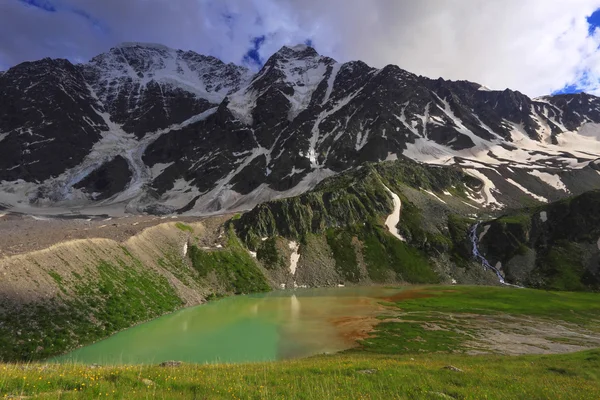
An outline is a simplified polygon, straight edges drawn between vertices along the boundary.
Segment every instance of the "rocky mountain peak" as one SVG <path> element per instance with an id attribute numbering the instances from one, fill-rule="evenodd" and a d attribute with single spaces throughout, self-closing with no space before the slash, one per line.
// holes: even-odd
<path id="1" fill-rule="evenodd" d="M 244 208 L 265 200 L 307 191 L 325 177 L 368 163 L 407 157 L 420 162 L 462 169 L 482 181 L 483 193 L 473 193 L 470 200 L 491 207 L 514 207 L 514 192 L 538 202 L 600 185 L 600 176 L 591 162 L 600 158 L 600 99 L 587 94 L 531 98 L 512 90 L 494 91 L 474 82 L 425 78 L 391 65 L 376 70 L 360 60 L 341 64 L 306 45 L 285 46 L 270 57 L 258 74 L 210 56 L 149 43 L 123 43 L 79 66 L 64 60 L 45 59 L 16 66 L 0 76 L 0 136 L 0 202 L 12 206 L 20 204 L 85 205 L 127 204 L 127 210 L 155 212 L 193 211 L 201 213 Z M 114 175 L 115 186 L 101 184 Z"/>
<path id="2" fill-rule="evenodd" d="M 320 55 L 313 47 L 303 44 L 299 44 L 294 46 L 283 46 L 269 58 L 265 64 L 266 67 L 274 64 L 279 61 L 290 62 L 300 60 L 310 62 L 321 62 L 329 64 L 335 63 L 335 60 L 325 56 Z"/>
<path id="3" fill-rule="evenodd" d="M 283 46 L 276 54 L 284 57 L 293 58 L 303 58 L 318 57 L 320 56 L 316 50 L 312 47 L 304 44 L 298 44 L 294 46 Z"/>

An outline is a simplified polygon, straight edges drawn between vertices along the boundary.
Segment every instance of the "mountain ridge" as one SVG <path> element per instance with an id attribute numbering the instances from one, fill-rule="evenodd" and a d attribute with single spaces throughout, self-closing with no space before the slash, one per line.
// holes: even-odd
<path id="1" fill-rule="evenodd" d="M 435 80 L 416 75 L 392 65 L 377 70 L 358 60 L 341 64 L 305 45 L 284 47 L 270 57 L 258 73 L 212 57 L 155 44 L 125 43 L 93 58 L 89 63 L 73 65 L 69 61 L 48 59 L 20 64 L 0 75 L 0 92 L 6 100 L 0 106 L 0 201 L 6 208 L 31 213 L 48 213 L 67 208 L 80 212 L 185 213 L 205 214 L 247 209 L 262 201 L 299 194 L 315 186 L 322 179 L 368 162 L 378 162 L 404 156 L 423 163 L 457 166 L 483 182 L 482 192 L 473 194 L 471 201 L 493 208 L 517 207 L 519 196 L 534 201 L 549 201 L 600 186 L 595 160 L 600 159 L 600 99 L 587 94 L 550 96 L 533 99 L 513 90 L 491 91 L 475 82 Z M 91 182 L 108 171 L 111 176 L 129 177 L 128 182 L 114 186 Z"/>

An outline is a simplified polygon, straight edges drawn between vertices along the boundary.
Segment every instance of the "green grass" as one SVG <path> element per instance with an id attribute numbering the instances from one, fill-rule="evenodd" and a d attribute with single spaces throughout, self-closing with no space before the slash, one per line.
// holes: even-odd
<path id="1" fill-rule="evenodd" d="M 182 231 L 186 231 L 192 233 L 194 232 L 194 229 L 190 226 L 180 222 L 176 222 L 175 226 Z"/>
<path id="2" fill-rule="evenodd" d="M 466 399 L 526 399 L 530 400 L 555 399 L 600 399 L 600 350 L 565 355 L 512 357 L 429 354 L 416 357 L 379 355 L 351 354 L 325 356 L 293 361 L 235 365 L 185 365 L 173 368 L 150 366 L 91 367 L 74 365 L 0 365 L 0 396 L 33 396 L 37 399 L 95 399 L 99 398 L 120 399 L 321 399 L 435 399 L 445 398 Z M 457 372 L 446 369 L 451 364 L 464 372 Z"/>
<path id="3" fill-rule="evenodd" d="M 494 316 L 498 318 L 505 316 L 532 317 L 539 321 L 577 324 L 579 327 L 600 333 L 600 307 L 597 294 L 587 293 L 552 292 L 527 289 L 516 289 L 499 287 L 447 286 L 442 287 L 426 287 L 414 290 L 414 298 L 385 304 L 394 306 L 401 313 L 381 317 L 382 322 L 376 326 L 374 336 L 361 341 L 362 347 L 359 351 L 388 354 L 418 354 L 443 351 L 462 352 L 473 349 L 473 342 L 482 326 L 478 326 L 473 316 Z M 554 343 L 562 338 L 553 338 Z"/>
<path id="4" fill-rule="evenodd" d="M 457 266 L 464 268 L 468 267 L 468 263 L 472 258 L 472 252 L 470 239 L 468 238 L 469 230 L 475 221 L 469 218 L 454 214 L 448 215 L 448 230 L 452 243 L 450 255 L 452 261 L 456 263 Z"/>
<path id="5" fill-rule="evenodd" d="M 350 282 L 358 283 L 360 277 L 360 271 L 359 271 L 357 258 L 354 246 L 352 243 L 353 234 L 350 230 L 342 229 L 335 229 L 331 228 L 326 231 L 327 242 L 331 249 L 336 265 L 336 269 L 341 276 Z"/>
<path id="6" fill-rule="evenodd" d="M 554 290 L 560 290 L 581 291 L 586 289 L 583 280 L 586 270 L 582 261 L 582 251 L 576 243 L 565 241 L 558 241 L 536 262 L 537 266 L 534 272 L 543 277 L 544 281 L 544 287 Z"/>
<path id="7" fill-rule="evenodd" d="M 434 271 L 425 255 L 421 251 L 402 242 L 396 239 L 390 234 L 379 229 L 378 231 L 380 239 L 384 245 L 389 256 L 390 267 L 394 270 L 402 281 L 412 283 L 435 283 L 439 282 L 439 277 Z"/>
<path id="8" fill-rule="evenodd" d="M 383 322 L 377 326 L 375 336 L 361 341 L 362 351 L 385 354 L 412 354 L 438 352 L 446 352 L 462 350 L 462 343 L 471 338 L 463 332 L 463 328 L 457 331 L 455 326 L 448 326 L 448 321 L 441 322 L 439 317 L 411 315 L 406 317 L 410 321 L 405 321 Z M 429 328 L 423 323 L 434 323 L 439 329 L 434 330 Z"/>
<path id="9" fill-rule="evenodd" d="M 355 283 L 359 282 L 360 274 L 356 252 L 358 247 L 353 244 L 354 238 L 362 242 L 362 253 L 370 279 L 375 282 L 384 282 L 388 280 L 390 273 L 395 274 L 397 279 L 404 282 L 422 284 L 439 282 L 439 277 L 434 271 L 425 254 L 420 250 L 408 245 L 392 236 L 385 228 L 375 223 L 367 222 L 367 223 L 346 228 L 328 229 L 326 233 L 327 242 L 332 251 L 336 264 L 336 269 L 347 281 Z"/>
<path id="10" fill-rule="evenodd" d="M 410 283 L 439 283 L 439 278 L 432 268 L 426 256 L 419 250 L 397 239 L 381 227 L 372 225 L 366 227 L 361 233 L 361 238 L 365 243 L 365 261 L 372 279 L 376 281 L 382 272 L 391 270 L 395 272 L 399 280 Z"/>
<path id="11" fill-rule="evenodd" d="M 61 276 L 61 275 L 54 271 L 49 271 L 48 273 L 59 286 L 62 286 L 63 280 L 63 279 Z"/>
<path id="12" fill-rule="evenodd" d="M 600 349 L 561 355 L 521 356 L 484 355 L 474 356 L 462 353 L 464 342 L 476 333 L 463 324 L 463 318 L 486 315 L 500 316 L 509 315 L 576 324 L 593 332 L 600 332 L 600 304 L 598 294 L 557 292 L 496 287 L 448 286 L 411 288 L 420 297 L 408 296 L 403 300 L 388 299 L 387 305 L 391 306 L 372 337 L 362 341 L 362 347 L 338 354 L 298 360 L 234 365 L 184 365 L 174 368 L 155 366 L 118 366 L 96 367 L 78 365 L 0 364 L 0 398 L 26 396 L 42 399 L 108 398 L 126 399 L 171 398 L 202 399 L 437 399 L 444 398 L 467 399 L 600 399 Z M 571 343 L 568 339 L 550 338 L 556 342 Z M 448 370 L 447 365 L 459 368 L 462 372 Z"/>
<path id="13" fill-rule="evenodd" d="M 264 241 L 257 250 L 257 259 L 262 262 L 264 266 L 268 269 L 273 270 L 286 267 L 285 262 L 283 258 L 279 253 L 277 249 L 277 237 L 271 237 Z"/>
<path id="14" fill-rule="evenodd" d="M 523 316 L 529 316 L 554 320 L 562 320 L 583 326 L 600 328 L 600 308 L 599 295 L 594 293 L 576 292 L 556 292 L 528 289 L 517 289 L 502 287 L 468 286 L 440 286 L 438 287 L 425 287 L 421 293 L 432 296 L 424 298 L 404 300 L 395 304 L 399 309 L 405 312 L 429 312 L 492 315 L 500 313 Z"/>
<path id="15" fill-rule="evenodd" d="M 152 319 L 181 307 L 182 301 L 164 277 L 138 267 L 139 261 L 133 257 L 119 260 L 118 265 L 101 260 L 95 268 L 97 275 L 87 277 L 68 283 L 56 273 L 48 272 L 61 287 L 62 294 L 55 298 L 40 303 L 24 303 L 16 312 L 12 304 L 0 304 L 0 360 L 23 360 L 42 359 L 63 353 L 80 345 L 89 344 L 140 322 Z"/>
<path id="16" fill-rule="evenodd" d="M 522 213 L 520 214 L 508 215 L 500 217 L 497 221 L 497 222 L 505 224 L 520 225 L 526 227 L 530 227 L 531 223 L 531 216 L 527 214 Z"/>
<path id="17" fill-rule="evenodd" d="M 201 277 L 207 277 L 209 273 L 214 272 L 218 278 L 220 283 L 225 289 L 226 293 L 240 294 L 269 291 L 270 287 L 267 282 L 265 277 L 252 259 L 245 250 L 237 248 L 228 248 L 223 250 L 213 251 L 206 251 L 199 249 L 196 245 L 191 245 L 189 251 L 189 255 L 193 266 L 198 272 Z"/>

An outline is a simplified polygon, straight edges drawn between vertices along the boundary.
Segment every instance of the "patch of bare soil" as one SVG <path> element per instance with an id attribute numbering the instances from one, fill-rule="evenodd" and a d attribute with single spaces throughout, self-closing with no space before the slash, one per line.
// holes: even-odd
<path id="1" fill-rule="evenodd" d="M 376 325 L 382 321 L 372 316 L 348 316 L 346 317 L 333 318 L 330 321 L 336 329 L 338 333 L 345 341 L 353 346 L 358 346 L 357 341 L 368 338 L 373 331 Z"/>
<path id="2" fill-rule="evenodd" d="M 418 323 L 426 330 L 437 330 L 452 331 L 465 335 L 470 338 L 462 344 L 462 348 L 467 350 L 467 354 L 487 354 L 492 353 L 508 355 L 547 354 L 556 354 L 574 352 L 600 347 L 600 332 L 593 332 L 577 325 L 561 321 L 551 321 L 527 317 L 520 317 L 503 314 L 495 315 L 461 314 L 445 313 L 404 313 L 386 321 L 413 323 Z"/>
<path id="3" fill-rule="evenodd" d="M 483 350 L 509 355 L 538 354 L 554 354 L 574 352 L 600 347 L 600 334 L 588 331 L 579 326 L 558 321 L 551 322 L 529 318 L 523 318 L 503 315 L 498 317 L 479 318 L 473 321 L 472 327 L 478 331 L 477 338 L 468 344 L 473 347 L 472 353 L 477 353 Z"/>

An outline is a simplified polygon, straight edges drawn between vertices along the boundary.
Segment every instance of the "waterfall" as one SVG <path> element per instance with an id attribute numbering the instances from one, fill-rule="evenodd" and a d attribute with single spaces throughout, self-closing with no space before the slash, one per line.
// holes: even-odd
<path id="1" fill-rule="evenodd" d="M 483 255 L 479 252 L 478 245 L 479 241 L 477 235 L 477 230 L 479 225 L 478 221 L 471 229 L 469 234 L 472 245 L 472 253 L 475 259 L 481 262 L 482 266 L 486 269 L 492 270 L 497 276 L 501 284 L 506 285 L 513 286 L 506 283 L 503 277 L 498 269 L 491 265 Z"/>

